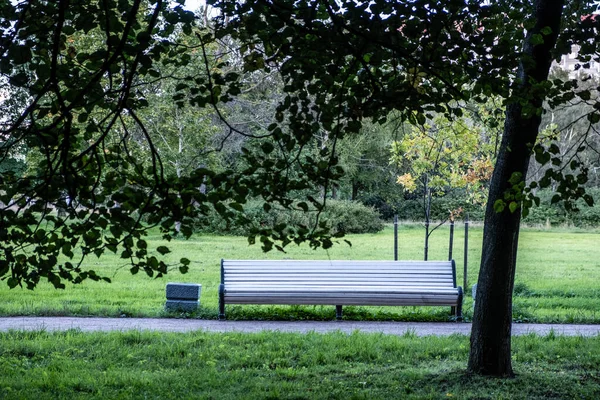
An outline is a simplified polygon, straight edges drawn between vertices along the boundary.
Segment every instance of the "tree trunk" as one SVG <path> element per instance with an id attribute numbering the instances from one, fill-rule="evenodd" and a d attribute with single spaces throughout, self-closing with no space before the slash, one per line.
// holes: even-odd
<path id="1" fill-rule="evenodd" d="M 524 102 L 536 110 L 541 109 L 544 99 L 543 90 L 532 90 L 536 83 L 547 80 L 551 62 L 550 52 L 555 45 L 560 26 L 563 5 L 563 1 L 549 0 L 536 0 L 533 5 L 534 28 L 527 32 L 523 48 L 523 59 L 529 58 L 534 63 L 521 62 L 515 89 L 516 98 L 507 107 L 503 137 L 492 179 L 486 211 L 481 264 L 476 296 L 477 300 L 474 314 L 468 370 L 477 374 L 509 377 L 513 375 L 511 355 L 512 295 L 513 290 L 521 213 L 520 205 L 514 212 L 510 211 L 508 203 L 502 212 L 496 212 L 494 205 L 497 200 L 504 200 L 506 192 L 514 193 L 514 178 L 519 177 L 519 181 L 524 181 L 527 173 L 531 151 L 538 135 L 542 116 L 535 113 L 524 114 Z M 544 27 L 549 27 L 553 33 L 544 36 L 544 44 L 534 45 L 534 35 L 540 35 Z M 508 182 L 513 178 L 513 184 Z"/>
<path id="2" fill-rule="evenodd" d="M 356 182 L 358 181 L 353 180 L 352 183 L 352 190 L 351 199 L 352 201 L 357 200 L 358 196 L 360 183 Z"/>

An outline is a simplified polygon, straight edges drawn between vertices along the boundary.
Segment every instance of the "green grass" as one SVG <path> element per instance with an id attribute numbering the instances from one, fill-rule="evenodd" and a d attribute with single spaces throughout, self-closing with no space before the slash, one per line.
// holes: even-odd
<path id="1" fill-rule="evenodd" d="M 468 351 L 468 338 L 463 336 L 442 337 L 388 336 L 377 334 L 293 334 L 272 332 L 256 334 L 194 332 L 185 334 L 141 332 L 137 331 L 87 334 L 76 331 L 49 333 L 43 332 L 12 332 L 0 334 L 0 399 L 92 399 L 96 398 L 207 399 L 383 399 L 405 398 L 426 399 L 456 398 L 461 399 L 527 399 L 566 398 L 593 399 L 600 397 L 600 338 L 524 336 L 513 339 L 515 380 L 488 379 L 466 375 L 465 368 Z"/>
<path id="2" fill-rule="evenodd" d="M 258 246 L 249 246 L 243 237 L 197 236 L 188 241 L 178 240 L 167 243 L 173 252 L 168 256 L 172 263 L 184 256 L 192 261 L 189 273 L 184 275 L 175 270 L 164 278 L 154 279 L 140 274 L 132 276 L 127 265 L 115 255 L 107 254 L 98 259 L 93 256 L 86 260 L 86 266 L 112 278 L 113 284 L 89 281 L 79 285 L 68 285 L 66 290 L 57 290 L 47 283 L 43 283 L 33 291 L 18 288 L 10 290 L 4 283 L 0 284 L 0 315 L 87 315 L 110 316 L 174 316 L 216 318 L 218 297 L 220 258 L 261 259 L 393 259 L 393 232 L 390 226 L 380 234 L 350 235 L 351 247 L 342 242 L 328 250 L 313 250 L 305 246 L 289 246 L 286 254 L 275 251 L 264 254 Z M 515 321 L 596 323 L 600 322 L 600 251 L 600 233 L 593 231 L 554 229 L 550 230 L 524 229 L 521 234 L 514 304 L 514 317 Z M 334 319 L 334 307 L 260 306 L 232 306 L 228 308 L 228 319 Z M 447 308 L 423 307 L 347 307 L 344 314 L 346 319 L 411 320 L 449 320 Z M 190 315 L 167 314 L 163 311 L 166 282 L 194 282 L 202 284 L 201 310 Z M 399 233 L 399 259 L 422 259 L 424 230 L 416 225 L 402 224 Z M 471 226 L 469 239 L 468 268 L 468 286 L 476 282 L 481 252 L 482 228 Z M 433 234 L 430 245 L 430 259 L 448 259 L 448 228 L 444 227 Z M 457 225 L 453 257 L 457 263 L 458 283 L 463 284 L 463 227 Z M 149 248 L 163 244 L 158 233 L 148 237 Z M 468 290 L 464 308 L 467 319 L 471 316 L 472 302 Z"/>

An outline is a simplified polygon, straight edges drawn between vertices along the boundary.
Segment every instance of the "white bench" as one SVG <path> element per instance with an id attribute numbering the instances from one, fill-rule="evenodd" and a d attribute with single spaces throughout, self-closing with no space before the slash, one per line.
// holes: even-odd
<path id="1" fill-rule="evenodd" d="M 462 320 L 462 311 L 463 289 L 456 286 L 456 271 L 454 261 L 373 261 L 290 260 L 221 260 L 221 283 L 219 289 L 219 319 L 225 319 L 225 304 L 252 304 L 335 305 L 337 318 L 342 319 L 342 305 L 388 306 L 450 306 L 457 321 Z"/>

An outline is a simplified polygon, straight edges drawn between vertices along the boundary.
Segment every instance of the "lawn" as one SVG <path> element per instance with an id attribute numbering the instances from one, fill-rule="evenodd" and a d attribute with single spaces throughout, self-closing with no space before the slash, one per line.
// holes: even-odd
<path id="1" fill-rule="evenodd" d="M 85 265 L 112 279 L 113 283 L 89 281 L 75 286 L 68 285 L 66 290 L 57 290 L 45 282 L 33 291 L 18 288 L 10 290 L 4 283 L 0 286 L 0 315 L 86 315 L 109 316 L 182 316 L 163 312 L 166 282 L 193 282 L 202 284 L 201 309 L 188 317 L 217 318 L 219 263 L 221 258 L 258 259 L 393 259 L 393 230 L 388 226 L 381 234 L 349 235 L 352 247 L 342 242 L 327 250 L 313 250 L 306 246 L 289 246 L 286 253 L 274 251 L 264 254 L 258 246 L 248 246 L 246 238 L 217 236 L 195 236 L 190 240 L 175 240 L 168 244 L 172 251 L 168 256 L 172 263 L 184 256 L 191 260 L 190 272 L 184 275 L 175 270 L 165 278 L 155 279 L 140 274 L 132 276 L 123 261 L 111 254 L 88 258 Z M 600 323 L 600 290 L 597 283 L 600 279 L 600 233 L 593 231 L 524 229 L 521 234 L 514 303 L 514 317 L 515 321 Z M 334 307 L 308 306 L 233 306 L 228 309 L 228 319 L 334 319 Z M 345 319 L 411 320 L 448 320 L 448 310 L 444 308 L 426 307 L 346 307 Z M 423 249 L 423 230 L 416 225 L 402 224 L 399 230 L 399 259 L 422 259 Z M 468 276 L 469 287 L 476 282 L 481 250 L 482 228 L 472 226 L 469 231 Z M 444 227 L 434 233 L 430 245 L 430 259 L 448 259 L 448 228 Z M 459 285 L 463 283 L 463 227 L 457 225 L 453 257 L 456 261 Z M 472 301 L 468 290 L 465 302 L 465 315 L 468 321 L 472 312 Z M 163 243 L 158 234 L 148 236 L 149 247 L 155 247 Z"/>
<path id="2" fill-rule="evenodd" d="M 51 332 L 0 332 L 0 399 L 93 399 L 97 398 L 182 399 L 393 399 L 397 398 L 438 399 L 446 398 L 469 399 L 595 399 L 600 397 L 600 338 L 523 336 L 513 339 L 513 363 L 517 376 L 514 380 L 490 379 L 466 375 L 465 369 L 468 352 L 468 338 L 463 336 L 435 337 L 398 336 L 375 334 L 293 334 L 272 332 L 256 334 L 194 332 L 185 334 L 146 332 L 140 331 L 85 334 L 77 331 Z"/>

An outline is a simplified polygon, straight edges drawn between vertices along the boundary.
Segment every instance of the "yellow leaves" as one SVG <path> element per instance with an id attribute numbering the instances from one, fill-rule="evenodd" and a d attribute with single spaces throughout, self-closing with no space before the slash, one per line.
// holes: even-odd
<path id="1" fill-rule="evenodd" d="M 487 158 L 481 158 L 473 160 L 470 166 L 465 175 L 465 179 L 467 183 L 472 184 L 491 179 L 494 167 L 491 160 L 488 156 Z"/>
<path id="2" fill-rule="evenodd" d="M 409 172 L 405 174 L 397 177 L 397 181 L 396 182 L 404 187 L 404 190 L 410 193 L 416 190 L 416 182 L 414 178 Z"/>
<path id="3" fill-rule="evenodd" d="M 464 209 L 462 208 L 464 207 L 461 207 L 451 210 L 450 209 L 449 218 L 450 221 L 454 221 L 463 214 Z"/>

